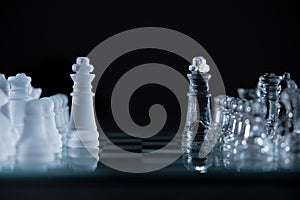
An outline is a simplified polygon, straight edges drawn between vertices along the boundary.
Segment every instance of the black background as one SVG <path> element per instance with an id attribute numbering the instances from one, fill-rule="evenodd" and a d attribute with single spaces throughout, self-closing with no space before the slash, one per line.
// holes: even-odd
<path id="1" fill-rule="evenodd" d="M 231 95 L 236 95 L 236 89 L 240 87 L 255 87 L 259 76 L 266 72 L 281 74 L 286 71 L 291 72 L 293 79 L 300 85 L 300 60 L 298 55 L 300 51 L 299 33 L 299 7 L 296 3 L 288 1 L 277 2 L 273 1 L 251 1 L 247 3 L 240 1 L 200 1 L 196 4 L 192 3 L 184 5 L 161 4 L 152 4 L 143 2 L 130 6 L 124 6 L 116 3 L 114 6 L 106 7 L 98 3 L 83 1 L 79 3 L 71 1 L 70 2 L 52 1 L 47 3 L 42 1 L 38 2 L 24 1 L 16 2 L 0 2 L 0 73 L 4 73 L 7 77 L 23 71 L 33 78 L 32 86 L 43 88 L 43 96 L 48 96 L 59 92 L 69 94 L 72 90 L 72 82 L 69 76 L 72 72 L 71 67 L 78 56 L 85 56 L 97 45 L 110 36 L 129 29 L 150 26 L 170 28 L 181 32 L 191 37 L 200 43 L 208 52 L 215 62 L 223 78 L 227 93 Z M 102 119 L 110 116 L 109 106 L 110 91 L 120 75 L 136 65 L 151 62 L 157 62 L 166 64 L 178 70 L 184 75 L 188 73 L 187 67 L 189 63 L 170 53 L 156 50 L 144 50 L 129 53 L 121 57 L 113 63 L 101 84 L 103 90 L 100 97 L 96 102 L 97 110 L 102 110 L 96 114 Z M 296 189 L 290 191 L 292 187 L 278 185 L 281 179 L 263 183 L 260 187 L 254 185 L 261 184 L 261 180 L 259 176 L 256 180 L 246 184 L 244 179 L 232 183 L 228 186 L 225 182 L 211 181 L 209 185 L 204 187 L 205 181 L 200 181 L 198 186 L 189 187 L 179 184 L 166 182 L 167 188 L 161 187 L 158 192 L 166 195 L 174 189 L 185 188 L 187 193 L 194 195 L 207 192 L 224 196 L 245 198 L 245 194 L 252 194 L 256 192 L 250 189 L 260 188 L 259 192 L 265 191 L 265 197 L 281 197 L 296 193 Z M 78 179 L 76 187 L 67 181 L 61 184 L 61 180 L 44 180 L 49 183 L 41 186 L 31 180 L 18 180 L 17 183 L 1 181 L 4 188 L 5 196 L 16 191 L 36 197 L 37 192 L 54 195 L 53 190 L 60 196 L 64 198 L 64 190 L 73 197 L 96 195 L 101 198 L 101 191 L 96 188 L 101 186 L 105 188 L 102 192 L 113 193 L 123 186 L 114 182 L 97 184 L 93 181 Z M 166 106 L 176 122 L 178 113 L 178 104 L 176 100 L 170 102 L 162 99 L 174 98 L 171 93 L 164 88 L 155 86 L 145 86 L 134 96 L 131 108 L 132 116 L 140 116 L 134 119 L 137 123 L 144 125 L 148 123 L 147 108 L 154 103 L 161 103 Z M 135 192 L 138 195 L 150 188 L 157 188 L 154 181 L 143 184 L 138 181 L 128 184 L 134 188 L 139 185 L 145 189 Z M 120 65 L 124 66 L 123 70 L 117 70 L 113 65 Z M 185 195 L 183 190 L 177 198 L 183 199 Z M 131 194 L 134 190 L 127 189 Z M 92 189 L 88 188 L 89 182 Z M 19 189 L 26 185 L 25 189 Z"/>

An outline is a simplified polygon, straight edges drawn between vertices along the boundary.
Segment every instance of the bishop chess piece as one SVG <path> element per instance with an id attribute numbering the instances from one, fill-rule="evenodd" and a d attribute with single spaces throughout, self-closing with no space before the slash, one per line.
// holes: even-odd
<path id="1" fill-rule="evenodd" d="M 190 85 L 188 95 L 188 104 L 186 124 L 183 135 L 182 148 L 184 153 L 183 158 L 185 166 L 190 170 L 194 170 L 198 171 L 202 173 L 206 172 L 208 165 L 207 158 L 199 158 L 199 152 L 204 141 L 206 132 L 209 128 L 211 121 L 210 96 L 208 82 L 211 77 L 211 75 L 207 73 L 210 69 L 203 57 L 194 57 L 192 65 L 188 66 L 192 74 L 188 74 Z"/>
<path id="2" fill-rule="evenodd" d="M 7 78 L 11 88 L 9 95 L 10 109 L 11 116 L 11 120 L 15 127 L 19 136 L 20 136 L 23 131 L 24 126 L 25 110 L 26 105 L 28 101 L 32 99 L 30 95 L 29 94 L 29 90 L 31 79 L 30 77 L 26 76 L 27 75 L 23 73 L 21 74 L 17 74 L 16 76 Z"/>
<path id="3" fill-rule="evenodd" d="M 27 103 L 25 108 L 26 114 L 24 130 L 19 141 L 18 142 L 17 147 L 16 162 L 18 170 L 39 171 L 43 172 L 47 171 L 49 166 L 54 162 L 55 155 L 53 152 L 53 148 L 50 142 L 49 143 L 49 138 L 47 132 L 45 128 L 45 122 L 43 108 L 42 104 L 40 100 L 32 100 Z"/>
<path id="4" fill-rule="evenodd" d="M 99 136 L 97 129 L 94 113 L 94 109 L 93 98 L 94 94 L 91 90 L 92 88 L 91 83 L 95 76 L 94 74 L 89 73 L 93 71 L 94 67 L 89 63 L 89 59 L 85 57 L 78 57 L 76 63 L 72 66 L 72 70 L 77 74 L 71 74 L 71 77 L 74 82 L 73 91 L 71 94 L 72 98 L 71 114 L 70 119 L 70 130 L 69 134 L 67 138 L 67 147 L 72 148 L 98 148 L 99 144 L 98 138 Z"/>

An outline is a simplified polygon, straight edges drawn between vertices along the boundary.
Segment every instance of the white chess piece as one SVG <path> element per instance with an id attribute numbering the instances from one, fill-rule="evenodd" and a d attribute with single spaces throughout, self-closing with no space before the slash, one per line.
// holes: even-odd
<path id="1" fill-rule="evenodd" d="M 67 122 L 65 118 L 65 114 L 64 111 L 65 113 L 64 106 L 64 101 L 61 95 L 59 94 L 57 94 L 55 95 L 59 103 L 58 109 L 59 108 L 60 117 L 63 129 L 64 134 L 66 135 L 68 133 L 69 129 Z"/>
<path id="2" fill-rule="evenodd" d="M 68 129 L 70 116 L 69 112 L 69 108 L 68 103 L 69 99 L 68 99 L 67 95 L 59 93 L 59 94 L 56 95 L 59 96 L 61 99 L 63 103 L 62 105 L 64 125 L 65 123 Z"/>
<path id="3" fill-rule="evenodd" d="M 34 88 L 31 86 L 29 86 L 29 95 L 34 99 L 39 99 L 42 93 L 42 89 L 40 88 Z"/>
<path id="4" fill-rule="evenodd" d="M 5 77 L 5 75 L 0 73 L 0 89 L 2 89 L 2 90 L 7 97 L 9 97 L 9 90 L 10 90 L 8 81 L 7 80 Z M 2 107 L 0 111 L 9 119 L 11 119 L 10 111 L 9 107 L 9 102 L 3 106 Z"/>
<path id="5" fill-rule="evenodd" d="M 47 171 L 48 168 L 54 160 L 54 155 L 52 147 L 49 141 L 48 135 L 45 129 L 44 123 L 44 119 L 42 107 L 42 103 L 38 100 L 30 100 L 26 105 L 26 114 L 24 130 L 19 141 L 17 145 L 17 152 L 16 159 L 17 169 L 33 171 L 37 170 L 38 171 Z"/>
<path id="6" fill-rule="evenodd" d="M 1 113 L 0 114 L 0 161 L 2 162 L 10 157 L 13 157 L 15 154 L 15 146 L 16 142 L 15 138 L 13 138 L 14 127 L 13 127 L 8 119 Z M 0 108 L 8 102 L 8 99 L 4 92 L 0 89 Z"/>
<path id="7" fill-rule="evenodd" d="M 49 142 L 51 143 L 53 150 L 54 153 L 56 154 L 60 154 L 62 150 L 62 143 L 61 136 L 56 128 L 55 121 L 55 114 L 53 110 L 54 109 L 54 105 L 53 101 L 49 98 L 42 98 L 39 100 L 41 103 L 43 108 L 45 124 L 45 128 L 48 136 Z"/>
<path id="8" fill-rule="evenodd" d="M 99 145 L 99 133 L 97 132 L 97 128 L 95 120 L 93 98 L 94 94 L 91 90 L 92 88 L 91 83 L 95 76 L 94 74 L 89 74 L 94 70 L 93 66 L 89 64 L 89 59 L 85 57 L 78 57 L 76 63 L 72 66 L 72 70 L 77 74 L 71 74 L 71 77 L 74 82 L 72 97 L 72 101 L 70 121 L 70 131 L 67 137 L 67 147 L 72 148 L 80 148 L 84 147 L 89 148 L 97 148 Z"/>
<path id="9" fill-rule="evenodd" d="M 50 97 L 54 104 L 55 121 L 55 124 L 57 129 L 59 133 L 62 137 L 62 143 L 64 147 L 66 144 L 66 135 L 65 128 L 63 122 L 62 113 L 62 109 L 60 108 L 62 104 L 59 98 L 55 95 Z"/>
<path id="10" fill-rule="evenodd" d="M 10 106 L 11 120 L 15 127 L 19 136 L 20 136 L 23 131 L 24 125 L 25 110 L 26 104 L 28 101 L 32 99 L 29 94 L 28 90 L 30 85 L 31 79 L 30 77 L 26 76 L 27 75 L 23 73 L 21 74 L 17 74 L 16 76 L 8 78 L 8 81 L 11 87 L 11 89 L 9 95 Z"/>

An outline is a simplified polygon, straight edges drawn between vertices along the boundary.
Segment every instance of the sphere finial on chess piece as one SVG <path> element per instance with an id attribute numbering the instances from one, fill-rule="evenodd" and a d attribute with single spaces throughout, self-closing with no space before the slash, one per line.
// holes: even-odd
<path id="1" fill-rule="evenodd" d="M 78 57 L 76 61 L 76 65 L 75 63 L 72 67 L 72 69 L 74 72 L 83 73 L 88 73 L 93 71 L 94 69 L 94 67 L 89 63 L 89 59 L 86 57 Z"/>
<path id="2" fill-rule="evenodd" d="M 189 66 L 189 70 L 193 72 L 193 71 L 196 72 L 203 73 L 207 73 L 210 69 L 209 65 L 206 64 L 206 59 L 200 56 L 196 57 L 194 57 L 192 61 L 192 65 Z"/>

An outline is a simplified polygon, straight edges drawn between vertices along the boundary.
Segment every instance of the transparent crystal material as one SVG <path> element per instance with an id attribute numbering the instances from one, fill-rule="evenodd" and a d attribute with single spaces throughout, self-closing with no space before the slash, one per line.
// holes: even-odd
<path id="1" fill-rule="evenodd" d="M 199 158 L 199 152 L 202 146 L 206 133 L 209 128 L 211 121 L 210 96 L 208 82 L 212 75 L 206 73 L 209 71 L 209 67 L 206 63 L 206 60 L 202 57 L 197 57 L 193 59 L 193 63 L 189 67 L 191 74 L 188 74 L 190 85 L 188 95 L 188 103 L 186 123 L 183 134 L 182 142 L 183 158 L 183 162 L 187 169 L 202 172 L 206 172 L 209 165 L 209 163 L 206 157 L 202 158 Z"/>
<path id="2" fill-rule="evenodd" d="M 214 143 L 216 137 L 219 136 L 217 144 L 213 147 L 213 161 L 217 160 L 227 168 L 241 170 L 261 170 L 265 171 L 283 169 L 291 167 L 300 162 L 300 91 L 297 85 L 291 78 L 289 73 L 285 73 L 281 76 L 277 76 L 272 73 L 267 73 L 260 77 L 256 88 L 250 89 L 238 88 L 239 98 L 227 96 L 218 96 L 214 99 L 215 103 L 212 125 L 207 132 L 206 138 L 208 142 Z M 206 144 L 203 146 L 210 146 Z"/>
<path id="3" fill-rule="evenodd" d="M 258 87 L 259 93 L 259 99 L 267 108 L 267 112 L 265 116 L 267 120 L 266 125 L 267 129 L 267 133 L 273 137 L 273 135 L 275 131 L 276 123 L 278 119 L 279 95 L 281 91 L 281 87 L 280 84 L 282 77 L 276 75 L 272 73 L 265 73 L 264 75 L 259 78 L 259 84 L 258 82 L 259 88 Z"/>

